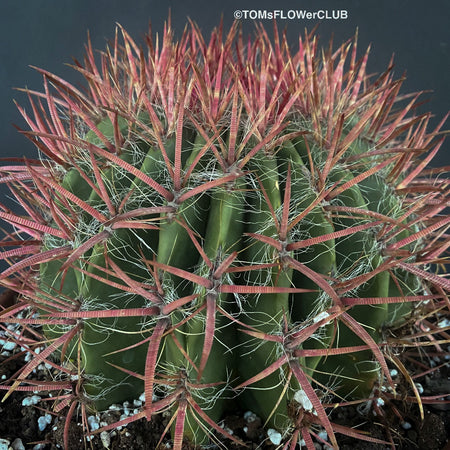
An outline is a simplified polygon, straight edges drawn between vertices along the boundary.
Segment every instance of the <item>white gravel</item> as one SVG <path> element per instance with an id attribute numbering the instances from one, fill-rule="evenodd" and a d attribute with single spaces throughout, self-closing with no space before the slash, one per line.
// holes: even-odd
<path id="1" fill-rule="evenodd" d="M 278 432 L 275 430 L 270 428 L 270 429 L 267 430 L 267 434 L 269 439 L 274 445 L 278 445 L 280 444 L 282 439 L 282 435 Z"/>

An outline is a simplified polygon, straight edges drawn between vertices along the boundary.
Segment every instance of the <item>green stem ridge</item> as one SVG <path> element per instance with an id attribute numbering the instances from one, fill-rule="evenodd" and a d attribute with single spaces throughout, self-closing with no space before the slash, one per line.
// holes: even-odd
<path id="1" fill-rule="evenodd" d="M 106 192 L 92 187 L 76 168 L 68 171 L 61 185 L 89 204 L 102 205 L 104 194 L 119 200 L 127 192 L 131 202 L 140 195 L 139 208 L 152 208 L 161 204 L 173 209 L 166 212 L 147 215 L 149 227 L 112 230 L 105 238 L 86 250 L 82 258 L 60 274 L 63 259 L 41 264 L 41 288 L 45 292 L 80 298 L 84 308 L 140 308 L 155 303 L 138 295 L 127 295 L 121 286 L 126 276 L 138 283 L 158 282 L 160 296 L 167 305 L 193 295 L 189 309 L 175 308 L 169 315 L 171 325 L 165 335 L 160 370 L 183 374 L 195 385 L 190 391 L 191 398 L 216 422 L 220 420 L 235 394 L 230 383 L 234 376 L 241 383 L 256 379 L 237 396 L 241 404 L 248 405 L 272 427 L 282 429 L 289 426 L 291 404 L 301 386 L 285 366 L 266 374 L 265 369 L 278 361 L 285 351 L 282 342 L 267 337 L 285 335 L 303 324 L 327 316 L 335 302 L 307 272 L 298 270 L 285 263 L 287 255 L 337 289 L 357 277 L 375 270 L 384 263 L 377 249 L 376 230 L 361 230 L 336 239 L 335 234 L 362 224 L 357 214 L 332 213 L 333 204 L 354 211 L 371 211 L 387 216 L 401 214 L 401 203 L 394 193 L 385 188 L 381 176 L 375 174 L 353 184 L 353 178 L 368 169 L 331 168 L 328 178 L 332 202 L 316 188 L 320 159 L 316 158 L 316 167 L 310 167 L 309 149 L 315 146 L 303 138 L 294 142 L 287 139 L 273 152 L 257 152 L 236 179 L 177 201 L 189 189 L 196 188 L 203 174 L 212 169 L 219 177 L 220 167 L 212 168 L 205 138 L 188 129 L 178 149 L 175 137 L 166 138 L 164 154 L 158 146 L 141 144 L 140 171 L 167 188 L 167 159 L 173 164 L 177 152 L 182 151 L 183 173 L 189 173 L 189 179 L 181 180 L 182 191 L 174 192 L 174 199 L 168 202 L 153 192 L 140 177 L 128 177 L 115 165 L 102 170 L 96 161 L 97 176 L 89 176 L 90 184 L 98 185 L 100 175 Z M 83 367 L 88 375 L 86 390 L 99 408 L 106 407 L 111 398 L 121 401 L 132 391 L 137 395 L 144 386 L 119 368 L 139 374 L 145 371 L 146 345 L 138 345 L 149 336 L 143 330 L 154 322 L 131 318 L 86 319 L 81 336 L 68 347 L 67 354 L 74 362 L 79 346 Z M 324 385 L 332 383 L 339 395 L 368 396 L 379 371 L 370 350 L 346 354 L 301 357 L 298 361 L 306 374 Z M 359 298 L 413 295 L 417 289 L 405 287 L 414 276 L 398 269 L 380 271 L 350 291 Z M 362 345 L 364 341 L 340 319 L 326 323 L 298 347 L 306 351 Z M 410 305 L 355 305 L 350 312 L 377 343 L 390 313 L 395 321 L 410 312 Z M 185 412 L 187 423 L 184 434 L 199 443 L 208 442 L 204 422 L 188 407 Z M 64 332 L 64 328 L 46 326 L 47 335 L 56 338 Z M 289 246 L 304 239 L 311 241 L 311 245 L 292 251 Z M 396 242 L 411 235 L 406 227 L 395 235 Z M 137 158 L 125 151 L 121 157 L 129 164 Z M 248 286 L 245 298 L 238 293 L 241 286 Z M 200 286 L 188 273 L 203 278 Z M 303 292 L 290 292 L 284 288 L 301 288 Z M 100 146 L 97 135 L 88 139 Z M 276 289 L 271 293 L 264 293 L 267 286 Z M 282 206 L 284 195 L 290 204 Z M 233 317 L 238 317 L 240 326 L 234 323 Z M 98 225 L 98 233 L 107 228 Z M 346 190 L 338 189 L 347 183 Z"/>
<path id="2" fill-rule="evenodd" d="M 255 42 L 245 41 L 235 25 L 223 43 L 221 27 L 207 42 L 194 24 L 176 44 L 169 24 L 160 43 L 153 44 L 149 36 L 146 55 L 122 29 L 124 45 L 117 43 L 100 56 L 99 68 L 90 47 L 81 73 L 87 77 L 88 89 L 83 92 L 44 70 L 45 93 L 30 92 L 31 115 L 19 108 L 32 130 L 26 133 L 41 152 L 40 159 L 14 162 L 0 171 L 0 183 L 7 185 L 25 213 L 17 215 L 0 203 L 0 218 L 11 228 L 1 240 L 0 258 L 11 266 L 0 274 L 0 284 L 20 293 L 18 304 L 0 311 L 6 341 L 28 348 L 36 357 L 8 381 L 8 395 L 22 385 L 41 362 L 59 366 L 67 391 L 54 397 L 74 413 L 76 402 L 86 403 L 94 411 L 144 395 L 147 403 L 129 421 L 168 412 L 174 450 L 208 445 L 217 442 L 219 435 L 243 444 L 219 424 L 227 414 L 250 410 L 283 435 L 283 448 L 295 448 L 303 438 L 310 449 L 319 426 L 324 428 L 334 449 L 336 425 L 329 421 L 327 404 L 384 395 L 383 384 L 394 387 L 387 364 L 390 339 L 400 327 L 411 326 L 411 341 L 434 340 L 435 326 L 427 337 L 421 312 L 438 320 L 448 311 L 449 278 L 441 275 L 449 247 L 448 182 L 436 169 L 425 169 L 443 142 L 438 126 L 431 134 L 426 131 L 429 115 L 407 118 L 416 101 L 398 109 L 399 82 L 392 81 L 390 68 L 372 84 L 364 72 L 367 56 L 356 62 L 356 46 L 344 45 L 338 50 L 317 53 L 316 41 L 308 35 L 294 55 L 284 35 L 272 45 L 262 27 Z M 11 337 L 9 323 L 23 327 Z M 59 381 L 44 386 L 62 389 Z M 413 334 L 420 325 L 420 337 Z"/>

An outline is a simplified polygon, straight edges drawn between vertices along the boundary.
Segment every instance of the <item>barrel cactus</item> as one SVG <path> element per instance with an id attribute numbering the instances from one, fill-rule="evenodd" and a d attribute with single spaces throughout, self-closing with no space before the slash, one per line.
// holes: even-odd
<path id="1" fill-rule="evenodd" d="M 358 60 L 355 40 L 345 43 L 337 50 L 320 51 L 315 36 L 306 34 L 294 52 L 276 29 L 272 40 L 260 25 L 254 38 L 245 41 L 236 23 L 225 36 L 220 26 L 207 42 L 193 23 L 176 42 L 169 24 L 160 42 L 149 36 L 141 49 L 120 26 L 112 44 L 96 59 L 89 43 L 84 63 L 73 66 L 87 79 L 85 91 L 42 69 L 44 92 L 27 91 L 32 110 L 20 109 L 30 129 L 24 132 L 39 149 L 40 160 L 15 160 L 1 169 L 1 182 L 7 184 L 23 211 L 19 214 L 1 206 L 0 217 L 14 227 L 2 240 L 2 258 L 10 265 L 1 275 L 1 284 L 20 293 L 19 302 L 2 312 L 2 322 L 39 325 L 43 333 L 13 338 L 35 355 L 7 385 L 7 395 L 32 383 L 29 378 L 39 363 L 46 362 L 59 369 L 61 381 L 52 388 L 62 390 L 54 405 L 58 411 L 81 404 L 85 410 L 102 410 L 145 393 L 145 404 L 134 416 L 115 425 L 169 411 L 173 448 L 181 449 L 184 441 L 202 446 L 221 434 L 239 441 L 218 423 L 232 409 L 255 411 L 267 427 L 281 432 L 287 449 L 301 442 L 314 449 L 313 438 L 323 426 L 333 447 L 337 447 L 335 433 L 341 430 L 327 417 L 326 402 L 370 398 L 376 388 L 393 385 L 387 363 L 386 340 L 390 327 L 408 321 L 423 302 L 444 308 L 450 283 L 438 272 L 448 246 L 447 181 L 427 166 L 443 142 L 438 129 L 427 131 L 430 115 L 412 116 L 417 96 L 407 103 L 398 93 L 402 82 L 393 78 L 392 67 L 372 82 L 366 74 L 368 51 Z M 33 349 L 45 343 L 39 354 Z"/>

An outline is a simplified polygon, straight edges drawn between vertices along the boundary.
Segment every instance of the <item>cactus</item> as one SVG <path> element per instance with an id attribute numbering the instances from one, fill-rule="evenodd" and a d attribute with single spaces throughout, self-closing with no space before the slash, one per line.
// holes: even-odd
<path id="1" fill-rule="evenodd" d="M 443 302 L 450 283 L 428 267 L 442 263 L 449 240 L 445 232 L 450 220 L 445 214 L 447 181 L 426 167 L 443 142 L 438 129 L 426 132 L 430 115 L 408 116 L 417 99 L 398 109 L 400 81 L 394 80 L 391 67 L 372 83 L 365 74 L 368 51 L 357 61 L 356 42 L 320 54 L 315 36 L 306 35 L 294 53 L 276 30 L 273 44 L 260 26 L 254 40 L 245 43 L 236 23 L 223 40 L 220 26 L 207 44 L 194 23 L 176 43 L 168 23 L 160 46 L 148 36 L 145 49 L 140 49 L 124 29 L 97 62 L 89 43 L 84 63 L 74 66 L 87 80 L 86 93 L 42 69 L 45 93 L 29 92 L 32 114 L 20 109 L 31 130 L 24 132 L 38 148 L 43 158 L 1 168 L 1 177 L 25 211 L 22 216 L 2 206 L 0 217 L 15 228 L 3 238 L 3 259 L 11 263 L 1 276 L 1 284 L 21 293 L 20 303 L 2 312 L 2 321 L 42 325 L 45 349 L 23 368 L 19 378 L 10 381 L 6 396 L 23 385 L 38 363 L 51 361 L 69 381 L 57 409 L 78 403 L 93 411 L 145 394 L 146 404 L 132 421 L 170 409 L 173 448 L 181 449 L 183 440 L 206 446 L 213 432 L 240 441 L 217 424 L 233 407 L 256 412 L 268 427 L 280 430 L 292 449 L 301 438 L 313 449 L 311 425 L 324 427 L 334 448 L 336 427 L 329 421 L 324 399 L 368 399 L 383 382 L 392 386 L 384 349 L 386 328 L 412 318 L 420 301 Z M 29 311 L 28 316 L 16 316 L 20 310 Z"/>

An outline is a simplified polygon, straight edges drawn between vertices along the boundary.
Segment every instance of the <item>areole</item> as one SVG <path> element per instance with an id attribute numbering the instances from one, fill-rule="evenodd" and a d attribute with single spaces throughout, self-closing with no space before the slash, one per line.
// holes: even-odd
<path id="1" fill-rule="evenodd" d="M 401 82 L 393 79 L 390 69 L 372 82 L 365 73 L 368 51 L 359 60 L 348 42 L 335 51 L 321 51 L 314 36 L 305 34 L 298 50 L 291 50 L 284 35 L 276 34 L 272 42 L 261 25 L 252 39 L 245 40 L 236 23 L 227 34 L 219 26 L 207 40 L 192 22 L 177 42 L 168 23 L 162 39 L 155 42 L 149 35 L 142 50 L 122 28 L 109 48 L 97 60 L 89 43 L 83 67 L 75 67 L 86 79 L 85 93 L 43 69 L 44 93 L 29 92 L 32 114 L 20 109 L 31 130 L 25 133 L 39 148 L 41 159 L 1 167 L 0 182 L 7 183 L 26 214 L 1 209 L 0 217 L 16 229 L 0 241 L 10 265 L 0 276 L 0 283 L 20 294 L 1 314 L 1 321 L 43 326 L 41 336 L 21 345 L 32 349 L 38 342 L 47 345 L 7 385 L 7 395 L 24 387 L 37 365 L 50 359 L 59 369 L 66 391 L 55 396 L 56 408 L 69 407 L 69 418 L 78 403 L 85 413 L 144 395 L 146 402 L 127 422 L 169 411 L 173 449 L 181 449 L 185 440 L 204 447 L 218 435 L 242 443 L 218 424 L 225 413 L 236 407 L 257 412 L 278 443 L 292 449 L 299 441 L 313 449 L 317 430 L 324 431 L 336 449 L 336 425 L 330 422 L 326 408 L 351 399 L 367 399 L 395 387 L 386 360 L 393 361 L 387 337 L 400 323 L 419 322 L 426 311 L 448 311 L 449 280 L 429 267 L 441 267 L 449 244 L 448 181 L 426 166 L 444 142 L 439 129 L 427 132 L 428 116 L 411 116 L 415 101 L 403 105 L 399 96 Z M 338 431 L 368 440 L 384 442 L 341 426 Z"/>

